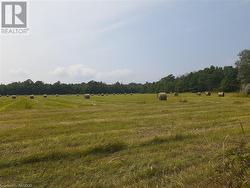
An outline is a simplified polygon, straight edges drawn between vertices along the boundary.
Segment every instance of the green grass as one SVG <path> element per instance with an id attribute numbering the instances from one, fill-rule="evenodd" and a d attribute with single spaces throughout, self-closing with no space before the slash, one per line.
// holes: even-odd
<path id="1" fill-rule="evenodd" d="M 223 99 L 214 94 L 210 96 L 197 96 L 196 94 L 186 93 L 176 97 L 172 96 L 166 101 L 160 101 L 156 99 L 156 95 L 150 94 L 95 96 L 88 100 L 81 96 L 49 96 L 45 98 L 36 95 L 34 100 L 19 95 L 15 100 L 5 97 L 0 97 L 0 186 L 24 184 L 36 187 L 155 187 L 222 187 L 224 183 L 218 183 L 217 179 L 223 177 L 223 173 L 218 175 L 218 167 L 222 168 L 221 156 L 236 147 L 238 142 L 244 138 L 246 143 L 244 156 L 249 154 L 250 128 L 250 98 L 240 96 L 236 94 L 227 94 Z M 244 187 L 248 187 L 250 182 L 250 176 L 244 175 Z M 242 133 L 241 125 L 246 133 Z M 249 161 L 241 164 L 249 165 Z M 248 165 L 245 172 L 249 173 Z M 234 174 L 227 172 L 233 178 Z"/>

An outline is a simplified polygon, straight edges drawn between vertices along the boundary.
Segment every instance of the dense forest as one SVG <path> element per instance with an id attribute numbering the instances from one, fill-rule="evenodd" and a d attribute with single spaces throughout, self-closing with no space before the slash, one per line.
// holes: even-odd
<path id="1" fill-rule="evenodd" d="M 66 94 L 89 93 L 95 94 L 100 93 L 154 93 L 162 91 L 169 92 L 186 92 L 209 91 L 216 91 L 233 92 L 238 91 L 244 86 L 250 83 L 250 50 L 245 50 L 239 53 L 239 60 L 236 62 L 235 67 L 231 66 L 219 67 L 212 66 L 208 68 L 177 77 L 169 75 L 156 82 L 150 83 L 141 84 L 137 83 L 123 84 L 118 82 L 113 84 L 106 84 L 102 82 L 91 81 L 87 83 L 73 84 L 67 84 L 59 82 L 59 81 L 53 84 L 47 84 L 40 81 L 34 82 L 30 79 L 23 82 L 15 82 L 7 85 L 1 84 L 0 87 L 0 95 L 10 95 L 15 94 L 19 95 L 32 94 Z"/>

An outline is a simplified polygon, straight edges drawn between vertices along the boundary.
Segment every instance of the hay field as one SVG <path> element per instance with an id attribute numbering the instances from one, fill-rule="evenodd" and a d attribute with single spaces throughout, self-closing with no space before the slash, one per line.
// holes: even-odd
<path id="1" fill-rule="evenodd" d="M 16 100 L 2 96 L 0 100 L 0 187 L 11 185 L 15 186 L 20 185 L 28 187 L 155 187 L 221 187 L 215 180 L 217 176 L 216 170 L 220 164 L 218 157 L 235 146 L 238 141 L 244 137 L 248 143 L 246 147 L 249 149 L 250 133 L 250 98 L 241 97 L 236 94 L 227 94 L 223 97 L 219 97 L 214 93 L 210 96 L 199 96 L 188 92 L 177 97 L 170 96 L 167 101 L 160 101 L 156 99 L 156 95 L 150 94 L 94 96 L 89 100 L 84 99 L 83 95 L 53 96 L 46 98 L 37 95 L 32 101 L 28 96 L 17 96 Z M 241 124 L 245 132 L 245 137 L 242 131 Z"/>

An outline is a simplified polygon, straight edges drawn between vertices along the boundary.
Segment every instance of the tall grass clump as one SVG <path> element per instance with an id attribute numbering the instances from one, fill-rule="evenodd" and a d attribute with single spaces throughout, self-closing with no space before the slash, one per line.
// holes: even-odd
<path id="1" fill-rule="evenodd" d="M 248 172 L 250 168 L 250 150 L 247 146 L 247 143 L 244 130 L 242 126 L 243 135 L 242 138 L 238 141 L 234 147 L 225 151 L 224 146 L 225 140 L 223 143 L 223 152 L 222 154 L 218 156 L 217 161 L 218 159 L 218 164 L 215 170 L 215 174 L 214 183 L 220 186 L 224 187 L 235 188 L 239 188 L 244 186 L 248 187 L 249 183 L 247 180 L 248 175 L 249 176 Z"/>

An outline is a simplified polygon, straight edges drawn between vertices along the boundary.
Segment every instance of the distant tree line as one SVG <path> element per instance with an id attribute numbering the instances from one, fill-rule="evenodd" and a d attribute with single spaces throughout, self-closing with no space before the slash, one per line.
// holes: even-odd
<path id="1" fill-rule="evenodd" d="M 188 74 L 176 77 L 172 75 L 169 75 L 156 82 L 150 83 L 141 84 L 137 83 L 123 84 L 118 82 L 113 84 L 108 84 L 101 82 L 91 81 L 87 83 L 73 84 L 67 84 L 59 82 L 52 84 L 43 83 L 42 81 L 38 81 L 34 82 L 29 79 L 23 82 L 16 82 L 5 85 L 3 84 L 0 85 L 0 95 L 10 95 L 15 94 L 19 95 L 42 94 L 68 94 L 89 93 L 93 94 L 104 93 L 154 93 L 163 91 L 168 92 L 187 92 L 210 91 L 219 91 L 232 92 L 239 91 L 242 85 L 246 85 L 250 83 L 250 50 L 243 50 L 239 55 L 239 59 L 236 63 L 235 67 L 231 66 L 219 67 L 212 66 L 196 72 L 192 72 Z"/>
<path id="2" fill-rule="evenodd" d="M 40 81 L 34 82 L 30 79 L 23 82 L 15 82 L 10 84 L 4 85 L 0 85 L 0 95 L 15 94 L 21 95 L 28 94 L 68 94 L 87 93 L 91 93 L 95 94 L 100 93 L 154 93 L 162 91 L 171 92 L 177 91 L 178 92 L 185 92 L 208 91 L 214 91 L 220 90 L 230 92 L 239 90 L 240 86 L 239 82 L 237 79 L 238 69 L 230 66 L 224 68 L 211 66 L 212 67 L 196 72 L 192 72 L 186 75 L 178 77 L 171 75 L 163 78 L 157 82 L 141 84 L 136 83 L 124 84 L 118 82 L 114 84 L 106 84 L 102 82 L 91 81 L 87 83 L 75 84 L 68 84 L 57 82 L 53 84 L 47 84 Z"/>

